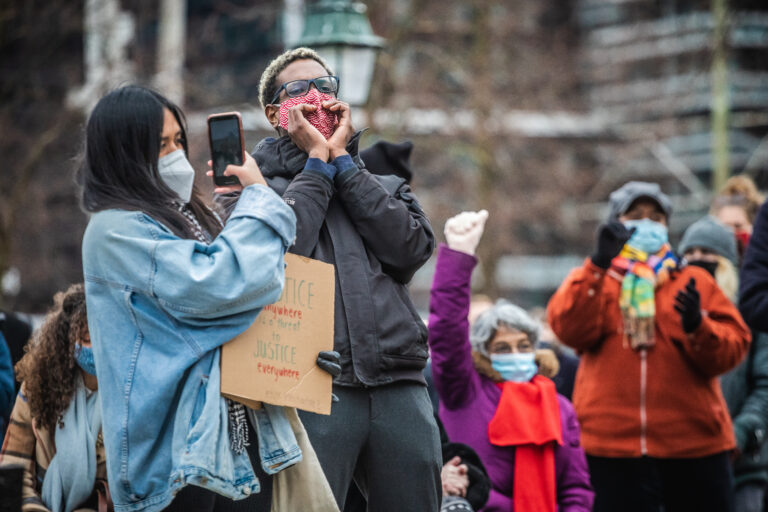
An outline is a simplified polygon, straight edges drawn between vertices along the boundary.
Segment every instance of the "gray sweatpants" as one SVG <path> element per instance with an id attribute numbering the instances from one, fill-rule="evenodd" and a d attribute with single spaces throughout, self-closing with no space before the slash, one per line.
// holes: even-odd
<path id="1" fill-rule="evenodd" d="M 334 386 L 333 391 L 340 400 L 333 403 L 330 417 L 301 411 L 300 416 L 339 506 L 343 510 L 348 489 L 353 480 L 367 499 L 369 512 L 438 512 L 442 493 L 440 474 L 442 459 L 439 437 L 426 387 L 417 383 L 403 382 L 374 388 L 355 388 Z"/>

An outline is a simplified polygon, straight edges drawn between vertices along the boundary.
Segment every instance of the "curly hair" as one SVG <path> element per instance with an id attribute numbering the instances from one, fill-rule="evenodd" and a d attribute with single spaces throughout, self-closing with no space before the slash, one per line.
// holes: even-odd
<path id="1" fill-rule="evenodd" d="M 728 179 L 712 202 L 710 213 L 715 216 L 719 210 L 726 206 L 737 206 L 743 208 L 750 223 L 754 223 L 757 212 L 766 198 L 759 192 L 754 182 L 749 176 L 741 175 L 737 175 Z"/>
<path id="2" fill-rule="evenodd" d="M 63 426 L 62 418 L 73 396 L 79 369 L 75 357 L 75 344 L 87 335 L 87 319 L 84 286 L 81 282 L 70 286 L 66 291 L 57 293 L 54 298 L 54 305 L 47 314 L 42 325 L 26 348 L 24 357 L 18 362 L 15 368 L 18 380 L 23 383 L 24 393 L 27 399 L 35 425 L 53 431 L 56 425 Z"/>
<path id="3" fill-rule="evenodd" d="M 324 67 L 330 76 L 334 74 L 334 72 L 320 55 L 312 49 L 304 47 L 299 47 L 285 52 L 271 61 L 261 76 L 259 85 L 258 94 L 262 108 L 266 107 L 270 102 L 274 96 L 278 87 L 277 82 L 277 77 L 288 65 L 297 60 L 309 59 L 314 60 Z"/>

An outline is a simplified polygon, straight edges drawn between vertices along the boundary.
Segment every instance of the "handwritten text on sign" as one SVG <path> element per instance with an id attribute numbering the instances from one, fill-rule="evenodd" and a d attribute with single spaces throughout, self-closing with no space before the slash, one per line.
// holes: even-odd
<path id="1" fill-rule="evenodd" d="M 222 347 L 222 394 L 249 405 L 259 401 L 294 407 L 324 414 L 330 414 L 331 377 L 317 366 L 315 362 L 319 351 L 333 349 L 334 293 L 335 289 L 333 265 L 289 254 L 286 257 L 286 277 L 282 296 L 276 303 L 265 306 L 250 328 Z"/>

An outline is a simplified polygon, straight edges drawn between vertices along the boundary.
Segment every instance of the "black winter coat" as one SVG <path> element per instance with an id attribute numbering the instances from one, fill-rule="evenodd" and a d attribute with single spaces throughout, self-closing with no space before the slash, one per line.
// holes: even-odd
<path id="1" fill-rule="evenodd" d="M 725 376 L 722 382 L 724 394 L 734 419 L 734 425 L 741 450 L 745 452 L 736 463 L 735 470 L 737 482 L 749 479 L 768 480 L 768 445 L 765 441 L 768 424 L 768 342 L 765 334 L 768 330 L 768 203 L 764 203 L 757 214 L 752 235 L 746 251 L 740 273 L 739 309 L 745 321 L 754 332 L 752 347 L 745 361 Z"/>
<path id="2" fill-rule="evenodd" d="M 744 256 L 739 278 L 739 297 L 738 306 L 744 320 L 751 329 L 763 332 L 768 332 L 768 201 L 760 207 L 755 221 L 752 235 Z"/>
<path id="3" fill-rule="evenodd" d="M 347 148 L 358 169 L 332 181 L 316 172 L 302 172 L 308 157 L 287 137 L 267 138 L 259 142 L 252 153 L 270 187 L 283 197 L 298 217 L 296 242 L 288 251 L 335 265 L 336 282 L 334 329 L 334 349 L 341 354 L 342 374 L 333 380 L 335 384 L 376 386 L 404 380 L 425 383 L 422 373 L 427 357 L 427 330 L 410 299 L 406 285 L 432 254 L 435 244 L 433 232 L 425 214 L 403 179 L 395 176 L 374 176 L 366 170 L 357 153 L 360 133 L 356 133 Z M 235 206 L 223 201 L 227 213 Z"/>

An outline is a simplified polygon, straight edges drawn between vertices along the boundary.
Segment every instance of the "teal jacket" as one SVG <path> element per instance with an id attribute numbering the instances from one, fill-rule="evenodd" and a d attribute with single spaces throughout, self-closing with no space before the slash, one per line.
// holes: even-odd
<path id="1" fill-rule="evenodd" d="M 737 486 L 749 482 L 768 482 L 768 445 L 765 441 L 768 430 L 768 334 L 753 331 L 753 341 L 747 356 L 741 364 L 721 377 L 722 390 L 731 414 L 738 447 L 742 455 L 735 461 L 734 470 Z"/>

